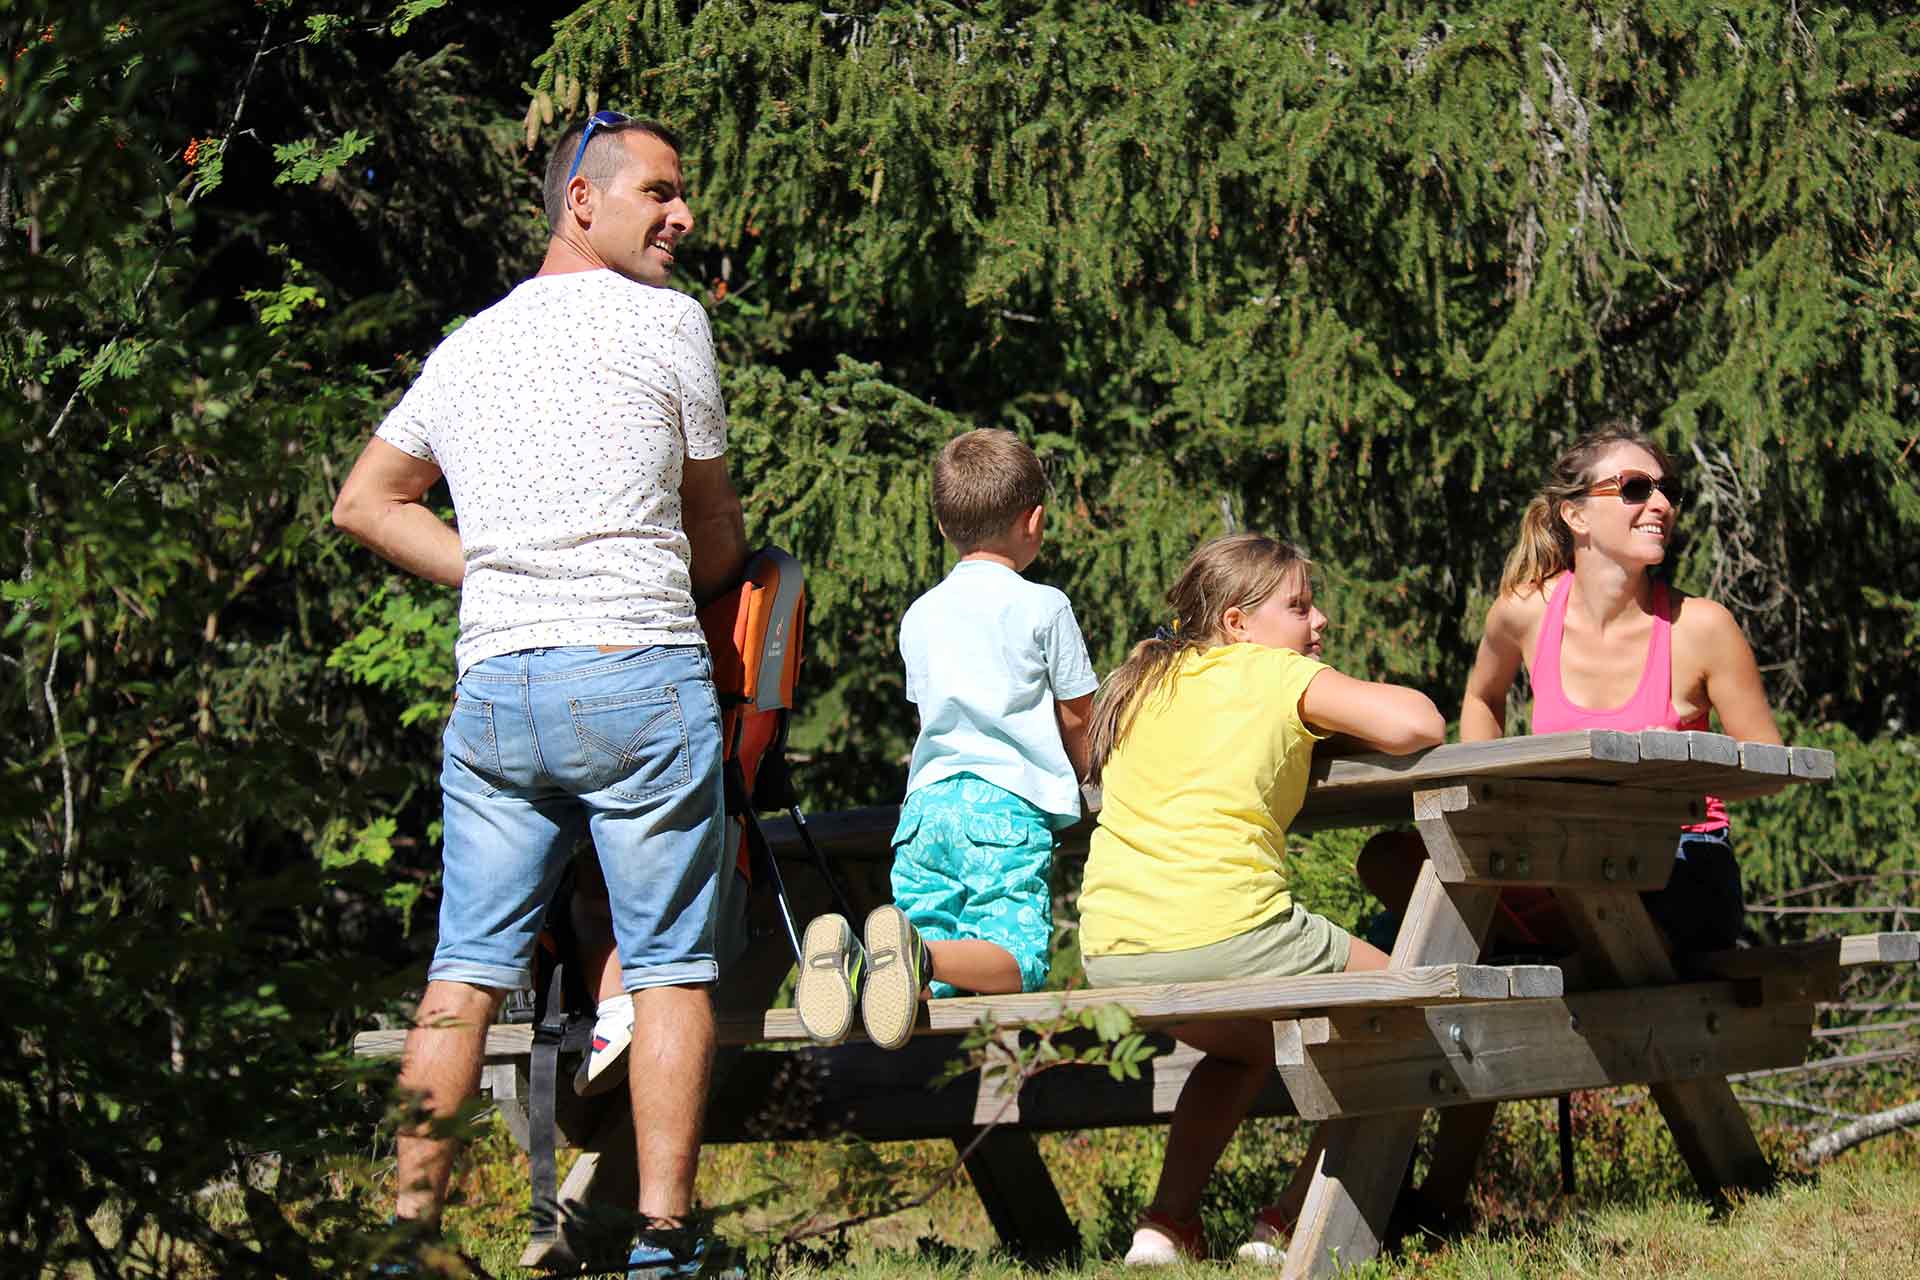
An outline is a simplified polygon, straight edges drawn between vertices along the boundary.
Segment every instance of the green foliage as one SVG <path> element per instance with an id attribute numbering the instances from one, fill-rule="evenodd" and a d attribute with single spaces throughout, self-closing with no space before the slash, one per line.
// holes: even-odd
<path id="1" fill-rule="evenodd" d="M 227 2 L 171 6 L 136 17 L 98 4 L 2 18 L 9 128 L 0 162 L 0 366 L 7 384 L 0 429 L 11 464 L 0 476 L 8 537 L 0 549 L 0 708 L 13 728 L 0 748 L 0 963 L 12 1032 L 0 1046 L 0 1101 L 11 1157 L 0 1179 L 13 1270 L 23 1274 L 291 1276 L 337 1273 L 365 1255 L 388 1208 L 332 1176 L 343 1154 L 365 1148 L 374 1114 L 343 1054 L 350 1029 L 388 1008 L 420 971 L 411 913 L 432 884 L 432 738 L 406 726 L 444 711 L 453 602 L 408 592 L 332 535 L 328 515 L 340 474 L 413 366 L 394 354 L 429 347 L 446 315 L 475 310 L 521 269 L 514 203 L 533 188 L 478 67 L 416 25 L 411 43 L 384 33 L 390 7 Z M 387 600 L 396 635 L 433 649 L 396 695 L 401 655 L 352 641 Z M 518 74 L 541 27 L 503 23 L 490 44 Z M 478 182 L 491 211 L 460 244 L 445 244 Z M 373 167 L 404 154 L 415 176 L 403 197 L 378 184 Z"/>
<path id="2" fill-rule="evenodd" d="M 858 4 L 842 9 L 735 1 L 506 8 L 477 20 L 437 0 L 202 0 L 140 12 L 83 1 L 0 17 L 8 130 L 0 145 L 0 503 L 9 537 L 0 542 L 0 976 L 14 1033 L 0 1044 L 0 1108 L 12 1142 L 0 1184 L 19 1270 L 119 1275 L 323 1273 L 363 1256 L 384 1209 L 334 1163 L 368 1141 L 369 1105 L 338 1058 L 350 1027 L 390 1009 L 420 973 L 437 862 L 434 728 L 450 694 L 453 596 L 389 573 L 329 529 L 342 470 L 440 335 L 534 268 L 545 236 L 534 139 L 604 101 L 681 126 L 702 242 L 680 255 L 715 320 L 752 536 L 798 552 L 812 589 L 802 781 L 813 806 L 894 799 L 912 731 L 894 648 L 899 613 L 949 565 L 927 506 L 927 461 L 953 432 L 987 422 L 1021 430 L 1051 464 L 1050 544 L 1033 573 L 1068 590 L 1103 664 L 1159 618 L 1171 573 L 1197 540 L 1232 525 L 1289 532 L 1315 550 L 1341 665 L 1456 697 L 1504 545 L 1545 455 L 1601 415 L 1637 414 L 1692 464 L 1701 497 L 1677 580 L 1728 601 L 1749 628 L 1795 739 L 1834 745 L 1842 781 L 1741 809 L 1742 856 L 1762 900 L 1831 879 L 1831 906 L 1908 901 L 1915 858 L 1916 431 L 1915 18 L 1898 6 L 1434 4 Z M 1349 924 L 1365 915 L 1342 837 L 1302 847 L 1301 897 Z M 208 1198 L 264 1151 L 281 1156 L 270 1186 Z M 1109 1025 L 1100 1068 L 1137 1071 L 1139 1042 Z M 1781 914 L 1762 921 L 1780 938 L 1826 929 L 1837 918 Z M 1045 1063 L 1089 1060 L 1069 1036 Z"/>
<path id="3" fill-rule="evenodd" d="M 276 185 L 313 183 L 327 176 L 367 150 L 373 140 L 351 129 L 330 145 L 323 147 L 319 139 L 308 137 L 289 143 L 277 144 L 273 149 L 274 158 L 282 167 L 275 179 Z"/>
<path id="4" fill-rule="evenodd" d="M 1492 582 L 1532 483 L 1570 433 L 1611 415 L 1639 416 L 1694 465 L 1704 498 L 1675 572 L 1739 610 L 1784 706 L 1867 733 L 1920 710 L 1886 653 L 1908 651 L 1916 512 L 1913 186 L 1920 162 L 1907 102 L 1920 26 L 1903 10 L 1692 4 L 1588 10 L 1536 3 L 1285 6 L 994 3 L 963 8 L 881 3 L 840 10 L 718 1 L 584 6 L 558 26 L 534 90 L 566 111 L 574 88 L 684 128 L 705 250 L 681 255 L 709 285 L 742 449 L 793 438 L 788 400 L 765 389 L 863 364 L 866 405 L 832 391 L 800 420 L 809 433 L 823 412 L 899 469 L 849 478 L 864 536 L 846 540 L 832 475 L 782 528 L 832 553 L 807 560 L 823 595 L 812 654 L 836 676 L 808 731 L 824 753 L 856 752 L 869 779 L 903 752 L 867 691 L 890 678 L 890 635 L 872 608 L 828 612 L 870 583 L 924 590 L 941 569 L 921 497 L 928 444 L 918 422 L 901 432 L 866 407 L 887 386 L 962 426 L 1009 425 L 1031 438 L 1055 473 L 1054 549 L 1037 569 L 1074 598 L 1098 657 L 1112 663 L 1159 614 L 1161 592 L 1195 540 L 1234 524 L 1270 528 L 1303 539 L 1323 565 L 1339 663 L 1457 697 Z M 1822 552 L 1834 544 L 1860 548 L 1850 569 Z M 1884 593 L 1885 606 L 1860 609 L 1862 582 Z"/>

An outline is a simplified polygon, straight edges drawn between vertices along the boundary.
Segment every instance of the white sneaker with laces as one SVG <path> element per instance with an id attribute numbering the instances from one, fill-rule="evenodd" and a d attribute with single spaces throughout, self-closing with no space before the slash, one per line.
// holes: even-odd
<path id="1" fill-rule="evenodd" d="M 634 1019 L 634 1005 L 631 993 L 622 993 L 600 1001 L 590 1049 L 583 1057 L 574 1079 L 574 1091 L 581 1096 L 592 1096 L 613 1090 L 625 1082 L 627 1057 L 632 1038 Z"/>

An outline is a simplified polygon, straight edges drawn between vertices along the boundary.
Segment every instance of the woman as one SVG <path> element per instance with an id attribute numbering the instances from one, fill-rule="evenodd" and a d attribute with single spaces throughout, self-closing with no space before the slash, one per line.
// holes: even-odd
<path id="1" fill-rule="evenodd" d="M 1715 601 L 1677 591 L 1652 574 L 1664 562 L 1685 497 L 1666 454 L 1648 435 L 1616 423 L 1581 438 L 1557 459 L 1547 482 L 1529 504 L 1487 620 L 1460 711 L 1460 737 L 1467 742 L 1503 736 L 1508 695 L 1523 665 L 1533 687 L 1532 734 L 1591 728 L 1705 730 L 1717 714 L 1722 731 L 1738 739 L 1777 744 L 1780 739 L 1751 649 L 1735 617 Z M 1650 912 L 1676 952 L 1732 947 L 1743 924 L 1744 902 L 1725 806 L 1707 796 L 1702 821 L 1680 829 L 1677 860 L 1667 887 L 1644 896 Z M 1500 945 L 1555 948 L 1569 945 L 1566 921 L 1549 891 L 1521 889 L 1505 892 L 1495 927 Z M 1377 838 L 1361 856 L 1360 876 L 1390 908 L 1403 910 L 1422 856 L 1416 838 Z"/>

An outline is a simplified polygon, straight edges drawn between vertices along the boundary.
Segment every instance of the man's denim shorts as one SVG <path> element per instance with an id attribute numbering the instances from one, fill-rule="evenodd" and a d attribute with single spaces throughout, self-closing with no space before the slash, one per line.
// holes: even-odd
<path id="1" fill-rule="evenodd" d="M 589 830 L 607 882 L 625 989 L 715 981 L 715 899 L 725 850 L 722 750 L 710 658 L 705 646 L 656 646 L 604 653 L 593 647 L 533 649 L 481 660 L 460 677 L 443 743 L 444 877 L 439 939 L 428 977 L 508 990 L 526 982 L 543 913 L 579 837 Z"/>

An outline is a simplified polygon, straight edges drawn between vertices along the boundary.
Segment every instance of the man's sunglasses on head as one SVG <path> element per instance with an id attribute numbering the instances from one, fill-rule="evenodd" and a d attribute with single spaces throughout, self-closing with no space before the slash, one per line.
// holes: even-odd
<path id="1" fill-rule="evenodd" d="M 1649 501 L 1656 488 L 1674 508 L 1683 504 L 1686 491 L 1678 481 L 1670 477 L 1656 478 L 1641 471 L 1623 471 L 1617 475 L 1596 481 L 1587 488 L 1587 497 L 1618 496 L 1625 504 L 1638 505 Z"/>
<path id="2" fill-rule="evenodd" d="M 631 123 L 633 118 L 619 112 L 607 110 L 595 112 L 588 120 L 583 132 L 564 185 L 569 184 L 577 174 L 590 141 L 598 130 L 616 129 Z"/>

